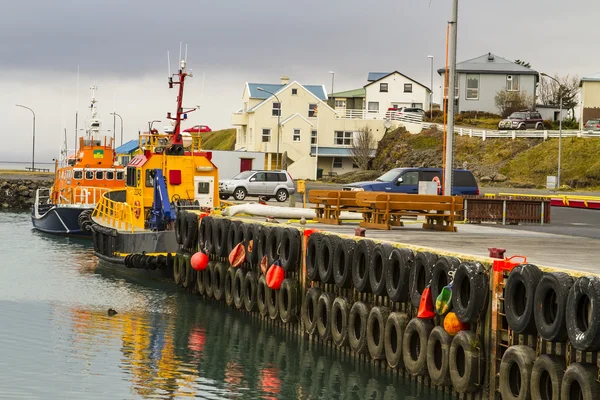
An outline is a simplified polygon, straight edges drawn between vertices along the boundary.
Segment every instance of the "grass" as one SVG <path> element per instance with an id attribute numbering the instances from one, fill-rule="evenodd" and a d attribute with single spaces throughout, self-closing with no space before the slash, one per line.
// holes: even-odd
<path id="1" fill-rule="evenodd" d="M 234 150 L 235 146 L 236 136 L 236 129 L 232 128 L 232 129 L 219 130 L 217 131 L 200 133 L 200 137 L 202 138 L 202 150 Z"/>

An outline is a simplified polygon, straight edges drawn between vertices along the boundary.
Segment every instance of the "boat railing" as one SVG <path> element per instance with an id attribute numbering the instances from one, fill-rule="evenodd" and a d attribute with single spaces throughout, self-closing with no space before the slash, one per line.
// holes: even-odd
<path id="1" fill-rule="evenodd" d="M 73 188 L 69 188 L 61 191 L 58 196 L 58 204 L 84 205 L 92 205 L 99 202 L 103 194 L 109 191 L 109 188 L 88 186 L 78 186 Z"/>
<path id="2" fill-rule="evenodd" d="M 40 204 L 44 203 L 47 204 L 51 203 L 51 193 L 52 189 L 47 187 L 41 187 L 36 190 L 36 197 L 35 202 L 36 204 Z"/>
<path id="3" fill-rule="evenodd" d="M 153 152 L 161 152 L 165 149 L 169 147 L 171 142 L 171 135 L 157 134 L 141 134 L 139 137 L 139 147 L 147 150 L 151 150 Z M 185 150 L 188 151 L 197 152 L 201 151 L 201 138 L 198 136 L 192 136 L 190 137 L 185 137 L 184 142 Z"/>
<path id="4" fill-rule="evenodd" d="M 123 229 L 129 231 L 134 232 L 133 215 L 132 209 L 130 205 L 124 202 L 115 201 L 110 199 L 108 196 L 111 192 L 107 192 L 102 195 L 93 212 L 92 216 L 98 219 L 104 223 L 116 229 Z"/>

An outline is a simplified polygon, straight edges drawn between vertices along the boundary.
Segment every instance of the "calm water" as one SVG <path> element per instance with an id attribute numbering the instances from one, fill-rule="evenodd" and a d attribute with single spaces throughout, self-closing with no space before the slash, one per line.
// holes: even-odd
<path id="1" fill-rule="evenodd" d="M 322 352 L 308 349 L 307 343 L 288 339 L 276 332 L 260 328 L 255 321 L 243 314 L 212 303 L 205 303 L 196 296 L 182 292 L 172 284 L 132 278 L 115 271 L 97 268 L 89 241 L 48 236 L 32 231 L 27 214 L 0 213 L 0 398 L 12 399 L 168 399 L 196 397 L 210 399 L 282 398 L 289 399 L 321 398 L 392 399 L 424 399 L 430 397 L 417 396 L 417 388 L 399 384 L 342 360 L 336 355 L 325 356 Z M 117 316 L 107 317 L 107 308 L 118 310 Z"/>

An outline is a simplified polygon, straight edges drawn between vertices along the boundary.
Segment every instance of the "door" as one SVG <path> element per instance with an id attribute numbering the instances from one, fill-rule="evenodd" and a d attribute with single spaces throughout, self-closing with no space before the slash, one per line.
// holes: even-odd
<path id="1" fill-rule="evenodd" d="M 280 181 L 279 180 L 279 173 L 272 172 L 268 172 L 267 174 L 266 172 L 267 178 L 266 186 L 265 190 L 266 190 L 264 194 L 273 195 L 274 195 L 276 191 Z"/>
<path id="2" fill-rule="evenodd" d="M 249 179 L 248 188 L 248 194 L 257 195 L 264 194 L 266 189 L 266 173 L 262 172 L 257 173 Z"/>
<path id="3" fill-rule="evenodd" d="M 252 167 L 253 159 L 245 158 L 241 158 L 240 161 L 240 171 L 238 172 L 243 172 L 245 171 L 252 170 Z"/>
<path id="4" fill-rule="evenodd" d="M 194 197 L 198 202 L 201 207 L 214 207 L 214 178 L 211 176 L 195 176 L 194 179 L 195 195 Z"/>
<path id="5" fill-rule="evenodd" d="M 414 194 L 418 193 L 418 187 L 419 171 L 409 171 L 403 173 L 392 187 L 392 191 L 397 193 L 401 193 Z"/>

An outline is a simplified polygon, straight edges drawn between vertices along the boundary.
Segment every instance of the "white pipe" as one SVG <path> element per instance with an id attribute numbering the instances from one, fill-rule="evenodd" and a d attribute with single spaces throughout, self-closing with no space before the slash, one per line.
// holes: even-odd
<path id="1" fill-rule="evenodd" d="M 223 216 L 234 216 L 238 214 L 246 214 L 256 216 L 271 216 L 277 218 L 282 218 L 299 219 L 303 217 L 306 219 L 312 219 L 316 216 L 314 209 L 286 207 L 271 206 L 254 203 L 248 203 L 231 206 L 224 209 L 222 213 Z M 343 220 L 362 220 L 362 214 L 360 213 L 348 212 L 342 211 L 340 217 Z"/>

